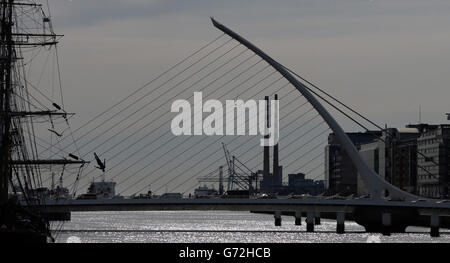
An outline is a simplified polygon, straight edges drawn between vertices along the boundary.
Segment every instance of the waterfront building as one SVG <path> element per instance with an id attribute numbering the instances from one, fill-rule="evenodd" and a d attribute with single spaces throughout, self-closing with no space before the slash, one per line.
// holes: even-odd
<path id="1" fill-rule="evenodd" d="M 328 135 L 328 144 L 325 148 L 325 188 L 328 195 L 334 195 L 336 194 L 345 195 L 357 194 L 357 169 L 353 164 L 347 153 L 343 150 L 334 133 Z M 368 132 L 360 132 L 346 133 L 354 144 L 359 149 L 361 144 L 368 143 L 381 136 L 381 131 L 370 131 Z"/>
<path id="2" fill-rule="evenodd" d="M 403 190 L 411 193 L 420 195 L 418 188 L 418 173 L 423 171 L 422 164 L 418 163 L 420 159 L 420 155 L 418 155 L 418 146 L 421 137 L 425 134 L 436 129 L 438 125 L 420 124 L 408 125 L 404 128 L 389 128 L 384 130 L 380 138 L 368 143 L 361 145 L 360 152 L 363 158 L 372 169 L 387 181 Z M 361 179 L 362 178 L 358 178 L 358 194 L 362 195 L 367 193 L 366 187 Z"/>
<path id="3" fill-rule="evenodd" d="M 194 190 L 194 194 L 195 198 L 209 198 L 220 195 L 219 194 L 219 193 L 216 189 L 207 187 L 205 184 L 204 186 L 200 186 Z"/>
<path id="4" fill-rule="evenodd" d="M 288 174 L 288 187 L 287 187 L 290 194 L 294 194 L 296 195 L 303 194 L 307 194 L 315 196 L 323 193 L 324 191 L 324 181 L 320 180 L 316 180 L 308 179 L 305 178 L 305 174 L 301 173 L 296 173 L 298 174 Z"/>
<path id="5" fill-rule="evenodd" d="M 450 159 L 450 125 L 446 124 L 441 125 L 437 125 L 434 129 L 430 129 L 423 133 L 421 135 L 417 140 L 417 149 L 420 153 L 417 158 L 417 162 L 419 167 L 417 173 L 417 186 L 418 194 L 425 197 L 434 198 L 449 198 Z"/>

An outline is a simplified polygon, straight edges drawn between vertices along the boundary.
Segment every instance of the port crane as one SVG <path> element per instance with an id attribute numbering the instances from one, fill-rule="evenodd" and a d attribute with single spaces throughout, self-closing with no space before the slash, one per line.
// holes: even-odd
<path id="1" fill-rule="evenodd" d="M 219 166 L 219 175 L 217 178 L 217 170 L 205 176 L 197 179 L 200 182 L 219 182 L 219 193 L 223 192 L 223 183 L 226 179 L 227 183 L 227 191 L 242 190 L 248 190 L 250 194 L 257 192 L 258 188 L 258 177 L 259 173 L 255 173 L 250 169 L 235 156 L 231 155 L 226 145 L 222 142 L 222 147 L 224 152 L 228 174 L 226 178 L 223 177 L 223 166 Z"/>

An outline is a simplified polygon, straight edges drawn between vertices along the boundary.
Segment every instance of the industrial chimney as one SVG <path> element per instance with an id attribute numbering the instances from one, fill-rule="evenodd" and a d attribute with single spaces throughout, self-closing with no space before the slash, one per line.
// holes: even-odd
<path id="1" fill-rule="evenodd" d="M 278 153 L 279 151 L 278 146 L 278 142 L 275 146 L 274 144 L 273 161 L 273 184 L 276 185 L 281 185 L 280 175 L 279 158 Z M 278 96 L 279 95 L 275 94 L 275 100 L 278 100 Z"/>
<path id="2" fill-rule="evenodd" d="M 270 166 L 269 161 L 270 163 L 269 156 L 269 146 L 264 146 L 263 168 L 263 175 L 264 185 L 267 187 L 271 187 L 272 183 L 272 181 L 270 177 Z M 267 116 L 266 123 L 266 127 L 269 127 L 270 120 L 269 109 L 270 111 L 269 104 L 269 97 L 267 96 L 265 96 L 266 104 L 266 118 Z"/>

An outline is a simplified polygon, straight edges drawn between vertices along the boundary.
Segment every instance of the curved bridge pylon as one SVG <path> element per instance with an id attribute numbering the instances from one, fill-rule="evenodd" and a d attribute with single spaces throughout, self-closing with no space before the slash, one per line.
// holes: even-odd
<path id="1" fill-rule="evenodd" d="M 410 201 L 419 199 L 419 197 L 404 191 L 391 184 L 386 181 L 370 168 L 363 159 L 354 145 L 341 127 L 325 108 L 309 91 L 305 85 L 296 78 L 284 67 L 250 42 L 211 17 L 212 22 L 215 27 L 234 39 L 255 53 L 270 65 L 289 81 L 309 102 L 321 116 L 334 133 L 351 160 L 367 187 L 372 200 L 383 200 Z"/>

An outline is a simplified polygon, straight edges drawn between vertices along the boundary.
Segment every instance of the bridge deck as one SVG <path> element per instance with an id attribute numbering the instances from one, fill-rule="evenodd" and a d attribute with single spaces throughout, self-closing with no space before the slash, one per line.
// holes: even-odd
<path id="1" fill-rule="evenodd" d="M 69 200 L 47 201 L 45 208 L 45 212 L 72 212 L 95 211 L 147 211 L 170 210 L 217 210 L 240 211 L 302 211 L 331 212 L 341 212 L 352 213 L 355 207 L 360 206 L 412 208 L 416 208 L 424 214 L 430 214 L 438 212 L 442 216 L 450 216 L 450 202 L 415 202 L 393 201 L 377 201 L 360 199 L 356 200 L 297 199 L 251 199 L 231 198 L 229 199 L 121 199 L 99 200 Z"/>

